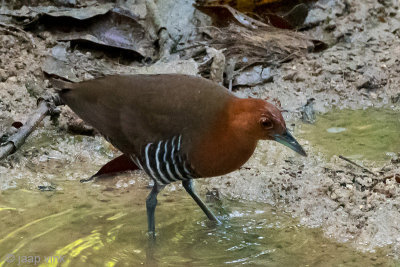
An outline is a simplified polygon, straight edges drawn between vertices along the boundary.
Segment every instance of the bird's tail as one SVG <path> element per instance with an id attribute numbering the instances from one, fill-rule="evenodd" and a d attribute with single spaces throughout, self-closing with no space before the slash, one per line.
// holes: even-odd
<path id="1" fill-rule="evenodd" d="M 70 81 L 63 80 L 54 78 L 52 78 L 51 77 L 50 82 L 58 93 L 63 92 L 61 91 L 73 89 L 74 85 L 74 83 Z"/>

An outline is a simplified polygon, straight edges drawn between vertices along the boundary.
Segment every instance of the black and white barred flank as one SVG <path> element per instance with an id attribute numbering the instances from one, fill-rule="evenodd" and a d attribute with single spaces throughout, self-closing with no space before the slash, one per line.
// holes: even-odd
<path id="1" fill-rule="evenodd" d="M 148 143 L 145 147 L 141 158 L 131 154 L 130 157 L 134 163 L 148 174 L 158 185 L 165 185 L 177 181 L 181 181 L 198 178 L 198 176 L 190 165 L 187 160 L 187 156 L 181 153 L 181 141 L 182 137 L 181 135 L 177 137 L 175 136 L 170 140 L 160 141 L 157 143 Z"/>

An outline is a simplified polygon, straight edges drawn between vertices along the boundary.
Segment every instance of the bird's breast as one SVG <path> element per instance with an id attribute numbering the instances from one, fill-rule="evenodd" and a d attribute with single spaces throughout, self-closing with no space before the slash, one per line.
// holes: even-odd
<path id="1" fill-rule="evenodd" d="M 211 135 L 205 138 L 192 148 L 190 155 L 192 164 L 198 173 L 203 177 L 212 177 L 226 174 L 236 170 L 246 163 L 248 159 L 252 156 L 257 144 L 257 141 L 252 139 L 248 139 L 237 138 L 229 134 L 229 132 L 221 136 Z"/>

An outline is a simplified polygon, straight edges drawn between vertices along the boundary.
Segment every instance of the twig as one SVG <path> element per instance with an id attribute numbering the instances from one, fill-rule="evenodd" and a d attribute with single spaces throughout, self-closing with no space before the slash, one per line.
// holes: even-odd
<path id="1" fill-rule="evenodd" d="M 363 169 L 365 171 L 375 176 L 376 176 L 378 175 L 368 169 L 362 166 L 347 158 L 341 155 L 339 155 L 339 159 L 340 158 L 358 167 Z"/>
<path id="2" fill-rule="evenodd" d="M 201 27 L 197 27 L 197 29 L 208 28 L 213 29 L 219 31 L 219 33 L 223 33 L 223 31 L 217 27 L 213 26 L 203 26 Z"/>
<path id="3" fill-rule="evenodd" d="M 19 128 L 18 132 L 9 137 L 6 142 L 0 144 L 0 160 L 4 158 L 18 150 L 22 146 L 26 139 L 36 128 L 41 121 L 48 115 L 54 115 L 57 111 L 55 107 L 62 104 L 58 97 L 54 97 L 47 100 L 41 98 L 38 102 L 38 108 L 21 128 Z"/>
<path id="4" fill-rule="evenodd" d="M 159 38 L 159 45 L 160 49 L 159 54 L 159 59 L 165 59 L 169 56 L 173 46 L 173 42 L 172 41 L 169 33 L 168 30 L 165 25 L 162 21 L 157 6 L 154 1 L 155 0 L 146 0 L 146 7 L 148 11 L 149 16 L 151 17 L 155 27 L 157 33 Z"/>
<path id="5" fill-rule="evenodd" d="M 199 43 L 201 44 L 197 44 L 189 46 L 184 47 L 180 49 L 175 50 L 176 54 L 178 52 L 180 52 L 190 49 L 199 47 L 203 47 L 207 46 L 207 44 Z"/>

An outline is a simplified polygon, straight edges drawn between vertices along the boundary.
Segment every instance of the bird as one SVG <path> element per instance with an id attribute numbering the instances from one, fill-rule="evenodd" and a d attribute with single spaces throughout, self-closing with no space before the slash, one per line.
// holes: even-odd
<path id="1" fill-rule="evenodd" d="M 128 75 L 111 75 L 75 83 L 57 80 L 54 84 L 63 103 L 69 106 L 75 113 L 101 133 L 109 142 L 124 154 L 104 166 L 97 174 L 137 168 L 142 169 L 155 182 L 146 200 L 148 233 L 155 236 L 155 211 L 158 193 L 168 184 L 180 181 L 184 188 L 211 221 L 221 222 L 194 191 L 193 179 L 225 175 L 238 169 L 252 156 L 259 140 L 274 140 L 290 148 L 301 155 L 306 157 L 306 152 L 288 130 L 280 110 L 275 106 L 267 101 L 255 98 L 239 98 L 223 86 L 202 77 L 180 74 L 132 74 Z"/>

